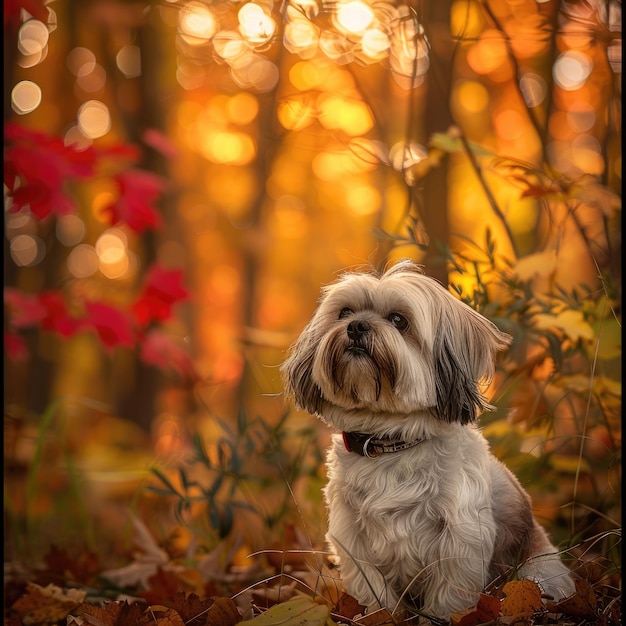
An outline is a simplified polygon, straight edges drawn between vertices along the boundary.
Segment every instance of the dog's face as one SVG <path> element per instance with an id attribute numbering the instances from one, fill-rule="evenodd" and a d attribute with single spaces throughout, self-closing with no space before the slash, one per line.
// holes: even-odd
<path id="1" fill-rule="evenodd" d="M 479 386 L 493 375 L 495 352 L 509 345 L 511 337 L 497 329 L 494 324 L 457 299 L 433 279 L 425 276 L 418 265 L 405 261 L 397 264 L 380 276 L 372 273 L 348 273 L 323 290 L 319 305 L 310 322 L 292 347 L 290 355 L 282 367 L 286 393 L 294 399 L 296 406 L 325 418 L 338 411 L 365 410 L 374 414 L 407 414 L 427 409 L 442 421 L 467 423 L 474 420 L 487 405 Z"/>

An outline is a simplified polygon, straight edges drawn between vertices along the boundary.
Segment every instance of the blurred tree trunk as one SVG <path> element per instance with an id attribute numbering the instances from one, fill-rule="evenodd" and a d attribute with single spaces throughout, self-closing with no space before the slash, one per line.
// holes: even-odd
<path id="1" fill-rule="evenodd" d="M 434 2 L 426 1 L 421 4 L 424 26 L 431 45 L 430 63 L 431 67 L 428 76 L 428 86 L 424 118 L 425 142 L 434 134 L 446 132 L 453 122 L 449 108 L 454 45 L 450 31 L 450 0 L 438 0 Z M 439 251 L 439 245 L 449 245 L 450 231 L 448 204 L 448 167 L 449 157 L 445 154 L 439 166 L 431 169 L 424 179 L 422 196 L 423 200 L 422 215 L 430 243 L 424 259 L 424 263 L 428 274 L 447 284 L 448 278 L 446 263 Z"/>

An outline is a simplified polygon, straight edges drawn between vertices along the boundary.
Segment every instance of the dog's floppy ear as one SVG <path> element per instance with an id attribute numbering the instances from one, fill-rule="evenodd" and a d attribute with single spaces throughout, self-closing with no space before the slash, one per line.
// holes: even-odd
<path id="1" fill-rule="evenodd" d="M 312 371 L 317 341 L 314 337 L 315 318 L 313 318 L 290 349 L 290 354 L 280 368 L 286 396 L 293 399 L 296 408 L 305 410 L 312 414 L 319 414 L 323 404 L 323 399 L 321 391 L 317 384 L 313 380 Z"/>
<path id="2" fill-rule="evenodd" d="M 434 356 L 436 395 L 436 405 L 434 409 L 436 416 L 448 422 L 458 422 L 465 424 L 476 421 L 481 412 L 492 408 L 480 390 L 480 383 L 486 384 L 492 377 L 495 369 L 495 355 L 497 351 L 505 349 L 510 343 L 512 338 L 507 334 L 502 332 L 490 321 L 460 301 L 455 299 L 449 301 L 440 312 L 442 317 L 437 325 L 433 348 Z"/>

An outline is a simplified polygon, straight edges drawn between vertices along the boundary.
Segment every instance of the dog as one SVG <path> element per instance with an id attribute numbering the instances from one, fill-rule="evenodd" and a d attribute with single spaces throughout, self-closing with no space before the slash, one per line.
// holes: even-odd
<path id="1" fill-rule="evenodd" d="M 327 457 L 327 481 L 323 491 L 328 514 L 327 542 L 337 561 L 345 590 L 369 611 L 380 609 L 411 611 L 434 621 L 448 621 L 451 615 L 475 604 L 481 591 L 491 583 L 514 576 L 536 580 L 545 594 L 557 600 L 575 593 L 574 580 L 543 528 L 534 520 L 530 498 L 514 475 L 494 457 L 476 424 L 480 413 L 493 408 L 484 395 L 485 386 L 494 376 L 496 353 L 508 347 L 513 339 L 424 273 L 422 267 L 405 259 L 380 274 L 374 271 L 348 272 L 323 289 L 318 308 L 281 365 L 285 396 L 341 433 L 333 434 Z"/>

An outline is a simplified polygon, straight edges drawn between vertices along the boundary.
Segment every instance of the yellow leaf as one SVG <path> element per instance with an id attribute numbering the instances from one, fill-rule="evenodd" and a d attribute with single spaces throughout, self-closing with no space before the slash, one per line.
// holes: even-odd
<path id="1" fill-rule="evenodd" d="M 335 624 L 330 618 L 330 610 L 328 606 L 316 602 L 308 597 L 297 597 L 286 602 L 275 605 L 262 614 L 249 620 L 241 621 L 238 626 L 322 626 Z"/>
<path id="2" fill-rule="evenodd" d="M 555 470 L 565 473 L 575 474 L 579 468 L 582 473 L 590 473 L 590 468 L 586 459 L 582 459 L 576 456 L 552 454 L 550 457 L 550 466 Z"/>
<path id="3" fill-rule="evenodd" d="M 615 359 L 621 356 L 622 352 L 622 329 L 620 324 L 614 317 L 610 319 L 599 321 L 594 324 L 594 329 L 599 339 L 599 343 L 597 353 L 598 358 L 602 360 L 608 360 Z M 595 350 L 595 346 L 592 348 Z"/>
<path id="4" fill-rule="evenodd" d="M 575 341 L 580 338 L 590 340 L 594 338 L 594 332 L 592 328 L 584 319 L 583 315 L 580 311 L 568 310 L 563 311 L 557 315 L 542 314 L 535 316 L 535 324 L 538 329 L 546 329 L 557 328 L 561 330 L 571 339 Z"/>
<path id="5" fill-rule="evenodd" d="M 516 275 L 522 280 L 529 280 L 537 276 L 544 277 L 551 275 L 555 271 L 557 263 L 557 258 L 556 251 L 552 250 L 532 254 L 518 260 L 514 268 Z"/>

